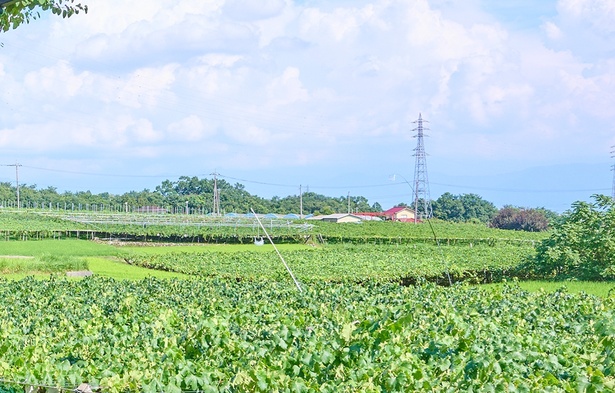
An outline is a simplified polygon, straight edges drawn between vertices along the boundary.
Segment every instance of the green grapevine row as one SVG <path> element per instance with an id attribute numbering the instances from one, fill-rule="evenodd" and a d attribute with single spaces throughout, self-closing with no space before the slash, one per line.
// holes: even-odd
<path id="1" fill-rule="evenodd" d="M 536 392 L 614 391 L 615 387 L 615 299 L 558 293 L 526 293 L 515 287 L 489 290 L 462 287 L 444 288 L 430 285 L 414 287 L 375 283 L 353 284 L 309 283 L 301 294 L 289 283 L 205 279 L 164 281 L 153 279 L 123 282 L 93 277 L 78 281 L 61 279 L 43 280 L 0 281 L 0 379 L 73 388 L 85 381 L 108 392 L 176 392 L 185 391 L 218 392 L 454 392 L 463 391 Z"/>
<path id="2" fill-rule="evenodd" d="M 504 244 L 494 247 L 483 245 L 438 246 L 431 244 L 420 243 L 415 245 L 395 246 L 376 246 L 362 245 L 330 246 L 308 250 L 297 250 L 284 252 L 284 257 L 299 280 L 318 281 L 341 281 L 362 282 L 367 280 L 384 281 L 408 281 L 413 282 L 420 278 L 432 280 L 448 280 L 449 275 L 452 281 L 471 280 L 477 282 L 488 282 L 512 276 L 514 269 L 522 263 L 524 257 L 532 253 L 533 249 L 530 245 L 518 246 Z M 275 253 L 234 252 L 212 251 L 197 253 L 178 252 L 154 255 L 128 254 L 124 256 L 126 262 L 147 268 L 170 271 L 205 277 L 223 277 L 241 279 L 275 279 L 286 276 L 285 269 Z"/>

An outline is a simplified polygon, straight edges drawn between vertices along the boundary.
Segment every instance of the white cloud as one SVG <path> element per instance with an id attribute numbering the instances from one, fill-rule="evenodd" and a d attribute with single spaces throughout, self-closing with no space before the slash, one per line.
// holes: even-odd
<path id="1" fill-rule="evenodd" d="M 135 138 L 133 139 L 135 142 L 148 143 L 152 143 L 158 141 L 162 139 L 162 133 L 154 129 L 153 124 L 149 120 L 145 119 L 139 119 L 128 124 L 126 130 Z"/>
<path id="2" fill-rule="evenodd" d="M 44 67 L 35 71 L 27 73 L 24 79 L 24 87 L 36 95 L 41 95 L 48 98 L 51 93 L 56 98 L 67 98 L 74 97 L 84 85 L 85 81 L 89 76 L 89 72 L 83 72 L 77 75 L 67 61 L 60 61 L 49 67 Z"/>
<path id="3" fill-rule="evenodd" d="M 559 0 L 557 8 L 563 16 L 580 22 L 588 24 L 602 32 L 609 33 L 615 32 L 615 3 L 611 0 Z"/>
<path id="4" fill-rule="evenodd" d="M 228 135 L 235 141 L 247 146 L 264 146 L 273 143 L 273 137 L 272 133 L 262 128 L 252 125 L 245 125 L 238 124 L 232 129 L 228 131 Z"/>
<path id="5" fill-rule="evenodd" d="M 262 0 L 258 1 L 248 0 L 230 0 L 225 3 L 223 8 L 226 15 L 235 19 L 252 21 L 271 18 L 280 14 L 286 5 L 284 0 Z"/>
<path id="6" fill-rule="evenodd" d="M 559 27 L 553 22 L 551 21 L 546 21 L 542 26 L 543 29 L 548 37 L 549 38 L 553 40 L 558 40 L 562 38 L 563 37 L 563 33 Z"/>
<path id="7" fill-rule="evenodd" d="M 173 123 L 168 126 L 169 136 L 172 140 L 191 141 L 199 141 L 214 134 L 214 131 L 208 131 L 199 117 L 195 115 L 191 115 Z"/>
<path id="8" fill-rule="evenodd" d="M 0 147 L 12 149 L 18 151 L 24 149 L 38 154 L 56 149 L 64 149 L 71 146 L 91 146 L 96 142 L 96 138 L 89 128 L 79 127 L 66 127 L 66 124 L 54 122 L 47 122 L 45 123 L 31 123 L 18 125 L 14 128 L 0 130 Z M 57 130 L 62 130 L 60 134 Z"/>
<path id="9" fill-rule="evenodd" d="M 303 86 L 300 80 L 300 70 L 295 67 L 289 67 L 284 70 L 282 75 L 272 80 L 267 87 L 270 103 L 274 105 L 289 105 L 298 101 L 305 101 L 310 97 L 307 91 Z"/>
<path id="10" fill-rule="evenodd" d="M 337 42 L 341 41 L 345 39 L 349 39 L 358 31 L 358 22 L 353 10 L 346 10 L 340 9 L 336 10 L 332 13 L 327 13 L 315 8 L 308 8 L 303 13 L 301 20 L 300 30 L 303 38 L 309 41 L 318 42 L 331 40 Z"/>
<path id="11" fill-rule="evenodd" d="M 2 37 L 6 44 L 0 54 L 0 99 L 8 109 L 1 113 L 0 147 L 4 152 L 29 151 L 52 155 L 85 149 L 123 162 L 137 155 L 157 167 L 168 159 L 213 168 L 219 165 L 248 170 L 254 165 L 270 171 L 281 165 L 287 170 L 313 164 L 360 172 L 363 166 L 386 168 L 412 159 L 390 151 L 394 147 L 403 152 L 414 148 L 411 130 L 419 111 L 431 121 L 431 150 L 448 153 L 433 160 L 485 158 L 488 167 L 505 158 L 525 164 L 567 158 L 580 124 L 590 130 L 583 136 L 597 146 L 607 140 L 604 130 L 615 129 L 615 114 L 611 107 L 615 99 L 615 65 L 613 36 L 614 2 L 605 0 L 559 0 L 557 15 L 536 16 L 536 26 L 515 28 L 514 22 L 487 10 L 481 1 L 464 2 L 462 6 L 447 1 L 361 0 L 349 2 L 270 0 L 216 0 L 200 2 L 181 0 L 138 0 L 128 3 L 117 0 L 90 0 L 90 13 L 69 18 L 44 18 Z M 577 149 L 577 161 L 596 156 Z M 522 148 L 533 137 L 531 148 Z"/>

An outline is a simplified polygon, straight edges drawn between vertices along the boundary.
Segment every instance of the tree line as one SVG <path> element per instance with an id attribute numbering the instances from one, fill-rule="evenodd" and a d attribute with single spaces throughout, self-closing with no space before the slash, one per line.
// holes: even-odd
<path id="1" fill-rule="evenodd" d="M 152 190 L 132 191 L 117 195 L 106 192 L 95 194 L 89 191 L 65 192 L 60 193 L 55 187 L 39 188 L 35 185 L 19 185 L 20 206 L 33 207 L 47 207 L 72 210 L 91 208 L 87 210 L 113 210 L 122 211 L 126 208 L 158 207 L 173 211 L 184 211 L 184 209 L 206 213 L 213 211 L 214 179 L 183 176 L 176 181 L 166 180 Z M 218 190 L 220 213 L 249 213 L 251 209 L 260 213 L 274 213 L 281 214 L 294 213 L 299 214 L 302 206 L 303 214 L 329 214 L 348 211 L 349 205 L 352 212 L 380 212 L 383 208 L 377 203 L 369 204 L 367 198 L 360 196 L 349 196 L 331 197 L 307 191 L 301 195 L 291 195 L 284 197 L 275 196 L 269 199 L 250 194 L 241 183 L 232 184 L 222 179 L 217 179 L 216 186 Z M 2 182 L 0 186 L 0 202 L 8 206 L 16 206 L 16 187 L 9 182 Z"/>
<path id="2" fill-rule="evenodd" d="M 559 218 L 559 214 L 553 211 L 543 208 L 534 208 L 516 207 L 508 204 L 499 210 L 494 204 L 485 200 L 477 194 L 468 194 L 454 195 L 448 192 L 443 194 L 436 200 L 432 202 L 434 217 L 444 220 L 459 222 L 470 222 L 485 223 L 496 228 L 512 230 L 520 230 L 534 232 L 544 231 Z"/>
<path id="3" fill-rule="evenodd" d="M 183 176 L 174 181 L 166 180 L 152 190 L 132 191 L 117 195 L 106 192 L 95 194 L 88 191 L 71 192 L 67 191 L 60 193 L 55 187 L 39 188 L 35 185 L 21 185 L 20 190 L 20 206 L 75 210 L 111 210 L 122 211 L 142 207 L 163 208 L 172 212 L 197 211 L 205 214 L 213 211 L 214 179 Z M 264 213 L 329 214 L 351 212 L 382 212 L 383 208 L 378 202 L 370 204 L 367 198 L 360 196 L 348 196 L 332 197 L 307 191 L 301 195 L 275 196 L 269 199 L 250 194 L 241 183 L 232 184 L 223 179 L 217 179 L 216 184 L 219 194 L 220 213 L 248 213 L 252 209 L 257 212 Z M 466 194 L 454 195 L 447 192 L 432 202 L 433 210 L 433 218 L 448 221 L 483 223 L 497 228 L 530 231 L 543 231 L 558 217 L 557 213 L 541 208 L 532 209 L 510 206 L 499 209 L 492 203 L 475 194 Z M 0 183 L 0 203 L 7 204 L 10 200 L 15 205 L 16 189 L 10 182 Z M 402 202 L 395 206 L 407 206 Z"/>

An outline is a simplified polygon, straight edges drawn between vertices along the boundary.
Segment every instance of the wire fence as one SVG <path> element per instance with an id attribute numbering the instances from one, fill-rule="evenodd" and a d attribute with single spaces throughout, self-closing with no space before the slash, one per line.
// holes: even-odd
<path id="1" fill-rule="evenodd" d="M 94 204 L 51 203 L 37 202 L 28 202 L 20 203 L 19 209 L 14 201 L 0 201 L 0 211 L 56 212 L 60 214 L 69 213 L 90 213 L 113 214 L 130 214 L 172 216 L 205 216 L 215 218 L 223 217 L 228 218 L 253 218 L 253 213 L 241 213 L 222 211 L 218 214 L 215 214 L 206 207 L 176 206 L 148 206 L 134 205 Z M 312 215 L 301 215 L 293 213 L 277 214 L 279 213 L 267 213 L 265 214 L 258 214 L 261 219 L 271 218 L 293 220 L 309 217 Z"/>
<path id="2" fill-rule="evenodd" d="M 127 204 L 84 203 L 56 202 L 57 203 L 42 201 L 22 201 L 18 204 L 16 200 L 4 200 L 0 202 L 0 208 L 11 209 L 38 210 L 44 211 L 85 212 L 129 213 L 162 214 L 196 214 L 200 215 L 213 214 L 210 208 L 203 206 L 187 206 L 183 204 L 171 206 L 146 206 Z M 221 213 L 226 215 L 226 212 Z"/>

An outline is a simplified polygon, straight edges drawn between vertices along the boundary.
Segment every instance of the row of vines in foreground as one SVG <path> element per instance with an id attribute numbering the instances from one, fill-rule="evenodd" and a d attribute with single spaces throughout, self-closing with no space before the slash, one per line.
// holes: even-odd
<path id="1" fill-rule="evenodd" d="M 521 245 L 501 244 L 495 247 L 483 244 L 473 245 L 438 246 L 426 242 L 412 245 L 390 246 L 372 245 L 334 245 L 304 250 L 284 251 L 284 258 L 300 281 L 324 281 L 347 282 L 380 281 L 413 282 L 424 279 L 445 284 L 458 281 L 483 282 L 500 281 L 505 278 L 522 277 L 525 273 L 521 267 L 525 259 L 535 251 L 530 244 Z M 209 251 L 197 253 L 179 252 L 156 254 L 125 253 L 124 258 L 128 263 L 147 268 L 182 273 L 195 276 L 256 280 L 263 279 L 286 279 L 287 274 L 276 253 L 272 252 L 241 252 Z"/>
<path id="2" fill-rule="evenodd" d="M 613 391 L 615 387 L 615 299 L 557 293 L 528 293 L 514 287 L 488 290 L 463 287 L 444 288 L 433 286 L 405 287 L 393 284 L 345 284 L 309 283 L 301 294 L 290 284 L 275 282 L 238 282 L 234 280 L 149 280 L 126 282 L 90 277 L 81 281 L 27 279 L 15 282 L 0 282 L 0 377 L 3 390 L 17 390 L 19 386 L 9 381 L 73 388 L 85 381 L 108 392 L 172 392 L 189 391 L 218 392 L 333 392 L 482 391 L 535 392 Z"/>

